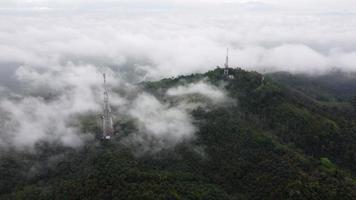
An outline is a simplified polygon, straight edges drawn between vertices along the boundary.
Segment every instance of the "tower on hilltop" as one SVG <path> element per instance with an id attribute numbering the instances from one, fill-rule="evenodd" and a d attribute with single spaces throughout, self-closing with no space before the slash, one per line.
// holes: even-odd
<path id="1" fill-rule="evenodd" d="M 229 59 L 228 52 L 229 54 L 229 50 L 227 47 L 226 61 L 225 59 L 224 70 L 224 76 L 226 76 L 226 78 L 229 74 Z"/>
<path id="2" fill-rule="evenodd" d="M 112 117 L 111 114 L 111 110 L 109 102 L 109 98 L 108 91 L 106 85 L 106 76 L 104 72 L 103 76 L 104 82 L 104 103 L 103 107 L 102 124 L 102 138 L 106 140 L 107 140 L 111 139 L 114 134 L 113 123 Z"/>

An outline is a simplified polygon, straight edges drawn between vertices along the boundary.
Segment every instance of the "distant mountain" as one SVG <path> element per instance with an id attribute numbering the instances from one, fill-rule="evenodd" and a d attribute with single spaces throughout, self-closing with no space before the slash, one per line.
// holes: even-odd
<path id="1" fill-rule="evenodd" d="M 66 149 L 60 146 L 38 145 L 37 154 L 15 153 L 3 153 L 0 162 L 0 199 L 143 199 L 201 199 L 212 200 L 259 199 L 263 200 L 290 199 L 300 200 L 309 199 L 356 199 L 356 116 L 350 100 L 356 90 L 355 79 L 331 75 L 319 77 L 296 76 L 285 73 L 268 74 L 264 79 L 261 74 L 237 69 L 229 70 L 234 79 L 225 79 L 221 68 L 202 74 L 195 74 L 166 79 L 160 81 L 142 83 L 140 87 L 163 101 L 172 101 L 163 97 L 167 90 L 173 87 L 185 85 L 203 80 L 213 85 L 224 87 L 233 103 L 194 108 L 191 113 L 198 128 L 195 140 L 183 142 L 173 149 L 138 157 L 133 154 L 132 149 L 120 145 L 119 141 L 95 142 L 88 144 L 81 150 Z M 129 135 L 134 128 L 131 122 L 122 122 L 120 126 L 123 133 Z M 99 132 L 101 127 L 88 117 L 84 127 Z"/>
<path id="2" fill-rule="evenodd" d="M 349 73 L 338 71 L 332 71 L 328 73 L 323 75 L 314 76 L 302 74 L 293 75 L 287 72 L 283 72 L 273 73 L 266 75 L 275 81 L 281 84 L 300 91 L 318 100 L 325 101 L 347 101 L 355 97 L 356 97 L 356 73 Z"/>

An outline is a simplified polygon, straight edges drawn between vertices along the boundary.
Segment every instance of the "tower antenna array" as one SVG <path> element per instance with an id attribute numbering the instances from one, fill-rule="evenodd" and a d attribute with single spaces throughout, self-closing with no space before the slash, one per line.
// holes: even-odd
<path id="1" fill-rule="evenodd" d="M 104 82 L 104 104 L 103 108 L 102 125 L 102 129 L 103 127 L 102 134 L 102 138 L 105 139 L 111 139 L 114 134 L 113 123 L 111 114 L 111 110 L 109 102 L 109 98 L 108 91 L 106 85 L 106 75 L 104 72 L 103 76 Z"/>

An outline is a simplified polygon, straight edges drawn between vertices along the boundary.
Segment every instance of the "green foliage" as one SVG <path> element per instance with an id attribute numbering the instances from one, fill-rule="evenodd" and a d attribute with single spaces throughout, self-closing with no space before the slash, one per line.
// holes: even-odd
<path id="1" fill-rule="evenodd" d="M 279 199 L 301 200 L 308 199 L 356 199 L 356 185 L 355 181 L 356 167 L 356 123 L 352 113 L 341 108 L 339 103 L 331 105 L 320 102 L 322 98 L 311 95 L 312 91 L 304 92 L 300 89 L 293 88 L 294 84 L 282 84 L 267 77 L 262 85 L 262 76 L 255 72 L 248 72 L 241 69 L 231 69 L 231 74 L 236 78 L 224 80 L 222 68 L 205 73 L 166 79 L 155 82 L 145 82 L 140 85 L 159 98 L 163 97 L 164 92 L 172 87 L 204 80 L 216 85 L 224 85 L 229 95 L 237 103 L 193 110 L 191 114 L 198 129 L 195 140 L 185 142 L 170 150 L 166 150 L 153 155 L 134 156 L 132 147 L 124 146 L 118 141 L 88 143 L 82 150 L 67 149 L 60 146 L 43 143 L 37 146 L 37 154 L 15 153 L 4 153 L 0 160 L 0 199 L 126 199 L 161 199 L 194 200 Z M 101 132 L 94 115 L 81 117 L 82 132 L 92 133 Z M 136 131 L 132 120 L 115 122 L 115 126 L 124 136 Z M 280 79 L 295 81 L 291 75 L 286 78 L 281 75 Z M 333 99 L 332 94 L 328 93 L 324 99 Z M 192 96 L 193 100 L 201 101 L 205 99 Z"/>
<path id="2" fill-rule="evenodd" d="M 322 157 L 324 158 L 320 158 L 320 162 L 322 167 L 329 172 L 333 172 L 332 173 L 336 172 L 337 168 L 336 165 L 334 165 L 328 158 Z"/>

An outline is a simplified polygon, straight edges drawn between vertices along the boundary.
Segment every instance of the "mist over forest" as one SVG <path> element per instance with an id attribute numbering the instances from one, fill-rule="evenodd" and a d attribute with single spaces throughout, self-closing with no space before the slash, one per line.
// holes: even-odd
<path id="1" fill-rule="evenodd" d="M 118 0 L 71 0 L 56 1 L 42 0 L 2 0 L 0 7 L 0 199 L 352 199 L 356 198 L 356 15 L 356 3 L 346 0 L 283 0 L 233 0 L 229 1 L 205 0 Z M 105 112 L 105 90 L 107 88 L 114 138 L 107 141 L 102 139 L 103 129 L 102 117 Z M 106 74 L 106 84 L 102 83 Z"/>

